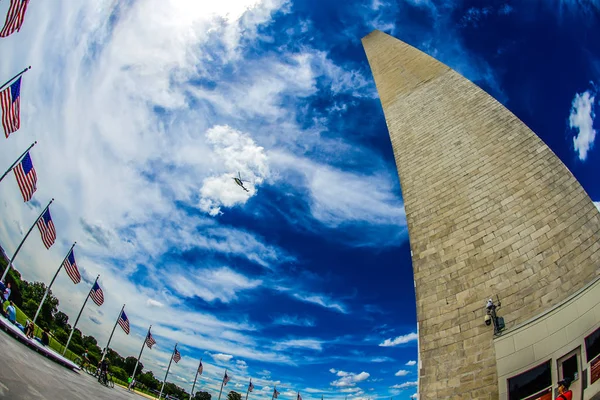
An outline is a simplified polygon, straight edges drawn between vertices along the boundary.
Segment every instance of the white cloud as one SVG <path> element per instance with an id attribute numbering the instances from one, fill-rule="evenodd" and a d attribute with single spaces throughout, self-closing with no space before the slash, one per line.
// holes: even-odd
<path id="1" fill-rule="evenodd" d="M 397 338 L 390 338 L 383 341 L 385 342 L 380 343 L 379 346 L 383 347 L 387 347 L 396 346 L 401 344 L 405 344 L 418 339 L 418 337 L 417 333 L 409 333 L 409 334 L 396 337 Z"/>
<path id="2" fill-rule="evenodd" d="M 293 339 L 289 340 L 278 342 L 274 344 L 274 348 L 279 350 L 283 349 L 292 348 L 296 348 L 309 349 L 314 350 L 321 351 L 323 342 L 322 340 L 312 339 Z"/>
<path id="3" fill-rule="evenodd" d="M 332 368 L 328 370 L 330 371 L 328 372 L 334 373 L 334 374 L 338 371 L 336 369 Z"/>
<path id="4" fill-rule="evenodd" d="M 323 295 L 310 294 L 302 293 L 294 293 L 293 297 L 304 302 L 316 304 L 325 308 L 331 309 L 341 313 L 348 313 L 346 306 L 341 303 L 337 302 L 333 300 L 327 296 Z"/>
<path id="5" fill-rule="evenodd" d="M 206 135 L 208 143 L 213 146 L 213 158 L 215 158 L 215 164 L 221 166 L 221 171 L 215 171 L 218 175 L 212 175 L 205 178 L 200 189 L 200 208 L 214 216 L 220 214 L 222 206 L 231 207 L 244 204 L 248 199 L 257 193 L 256 187 L 262 183 L 269 175 L 268 161 L 263 147 L 258 146 L 248 134 L 235 130 L 228 126 L 215 126 L 207 131 Z M 234 179 L 240 175 L 248 192 L 235 183 Z"/>
<path id="6" fill-rule="evenodd" d="M 367 223 L 375 225 L 394 225 L 400 227 L 405 227 L 406 223 L 403 205 L 396 192 L 395 179 L 392 175 L 365 175 L 342 171 L 329 166 L 298 158 L 289 154 L 279 152 L 271 154 L 272 162 L 280 167 L 304 174 L 311 198 L 311 212 L 314 218 L 326 225 L 332 227 L 338 227 L 347 223 Z"/>
<path id="7" fill-rule="evenodd" d="M 330 383 L 332 386 L 339 387 L 354 387 L 358 383 L 364 381 L 369 378 L 370 374 L 366 372 L 362 372 L 357 374 L 355 373 L 351 373 L 343 371 L 337 371 L 336 375 L 341 378 Z"/>
<path id="8" fill-rule="evenodd" d="M 408 366 L 412 366 L 416 365 L 416 361 L 415 360 L 411 360 L 409 361 L 404 365 Z"/>
<path id="9" fill-rule="evenodd" d="M 154 299 L 148 299 L 147 301 L 147 305 L 154 307 L 160 308 L 164 307 L 164 304 L 159 301 L 158 301 Z"/>
<path id="10" fill-rule="evenodd" d="M 263 282 L 259 280 L 250 279 L 245 276 L 234 271 L 227 267 L 223 267 L 209 270 L 203 269 L 201 274 L 189 270 L 191 269 L 177 269 L 177 267 L 171 267 L 165 277 L 169 279 L 168 284 L 178 294 L 185 297 L 199 297 L 209 302 L 217 300 L 227 303 L 237 298 L 239 292 L 256 288 Z"/>
<path id="11" fill-rule="evenodd" d="M 218 354 L 211 354 L 212 357 L 215 361 L 228 362 L 233 358 L 233 355 L 220 353 L 216 353 Z"/>
<path id="12" fill-rule="evenodd" d="M 573 139 L 574 150 L 578 153 L 578 156 L 581 161 L 585 161 L 588 153 L 593 146 L 595 140 L 596 132 L 593 128 L 594 116 L 594 97 L 592 92 L 589 90 L 583 93 L 577 93 L 573 99 L 572 106 L 569 118 L 569 125 L 572 129 L 576 129 L 578 133 Z"/>
<path id="13" fill-rule="evenodd" d="M 388 357 L 375 357 L 371 359 L 371 362 L 376 363 L 380 363 L 394 361 L 392 358 Z"/>
<path id="14" fill-rule="evenodd" d="M 399 377 L 408 375 L 409 373 L 410 375 L 410 372 L 406 370 L 402 370 L 402 369 L 400 370 L 394 374 L 394 375 Z"/>
<path id="15" fill-rule="evenodd" d="M 315 326 L 315 320 L 310 318 L 302 318 L 296 315 L 288 315 L 284 314 L 277 317 L 273 320 L 273 324 L 279 325 L 290 326 L 302 326 L 311 327 Z"/>
<path id="16" fill-rule="evenodd" d="M 236 360 L 236 366 L 241 369 L 247 369 L 248 367 L 247 363 L 243 360 Z"/>
<path id="17" fill-rule="evenodd" d="M 411 399 L 418 399 L 418 395 L 419 394 L 415 393 L 411 395 L 410 398 Z"/>
<path id="18" fill-rule="evenodd" d="M 390 388 L 397 389 L 406 389 L 406 388 L 418 386 L 418 381 L 413 381 L 411 382 L 406 382 L 401 384 L 397 384 L 390 387 Z"/>

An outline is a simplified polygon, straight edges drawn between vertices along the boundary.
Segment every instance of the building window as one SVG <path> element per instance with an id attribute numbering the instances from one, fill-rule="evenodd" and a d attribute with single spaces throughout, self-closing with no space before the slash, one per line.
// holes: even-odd
<path id="1" fill-rule="evenodd" d="M 548 361 L 520 374 L 508 379 L 508 388 L 509 400 L 520 400 L 530 398 L 535 395 L 544 393 L 548 388 L 552 386 L 551 365 L 551 360 Z"/>
<path id="2" fill-rule="evenodd" d="M 573 381 L 578 380 L 578 374 L 579 368 L 578 370 L 577 354 L 573 354 L 571 357 L 563 361 L 562 364 L 563 379 L 569 378 Z"/>
<path id="3" fill-rule="evenodd" d="M 587 363 L 590 363 L 596 356 L 600 354 L 600 327 L 597 330 L 585 338 L 585 343 L 586 351 Z"/>

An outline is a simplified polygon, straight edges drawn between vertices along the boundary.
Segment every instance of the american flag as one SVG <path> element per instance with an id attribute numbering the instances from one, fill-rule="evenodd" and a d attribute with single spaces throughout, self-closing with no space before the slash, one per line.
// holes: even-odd
<path id="1" fill-rule="evenodd" d="M 68 275 L 75 284 L 79 283 L 81 281 L 81 277 L 77 267 L 75 259 L 73 250 L 72 249 L 63 264 L 63 265 Z"/>
<path id="2" fill-rule="evenodd" d="M 279 394 L 281 393 L 277 391 L 275 387 L 274 389 L 273 398 L 277 399 Z"/>
<path id="3" fill-rule="evenodd" d="M 22 24 L 24 20 L 24 16 L 29 2 L 29 0 L 11 0 L 5 23 L 3 28 L 0 32 L 0 37 L 6 37 L 15 32 L 20 30 Z"/>
<path id="4" fill-rule="evenodd" d="M 31 158 L 28 151 L 20 162 L 13 170 L 15 174 L 16 178 L 18 184 L 24 200 L 26 202 L 32 198 L 33 194 L 36 190 L 37 177 L 36 172 L 33 166 Z"/>
<path id="5" fill-rule="evenodd" d="M 223 385 L 226 386 L 228 382 L 230 379 L 230 378 L 227 374 L 227 373 L 226 371 L 223 379 Z"/>
<path id="6" fill-rule="evenodd" d="M 173 355 L 173 362 L 174 360 L 176 364 L 177 363 L 181 360 L 181 356 L 178 350 L 176 348 Z"/>
<path id="7" fill-rule="evenodd" d="M 202 375 L 203 371 L 203 365 L 201 360 L 198 368 L 198 374 L 201 375 Z"/>
<path id="8" fill-rule="evenodd" d="M 302 400 L 302 398 L 299 392 L 298 391 L 297 400 Z"/>
<path id="9" fill-rule="evenodd" d="M 125 332 L 127 334 L 131 333 L 130 332 L 130 324 L 128 319 L 124 311 L 125 310 L 123 310 L 120 315 L 119 320 L 118 318 L 118 323 L 122 328 Z"/>
<path id="10" fill-rule="evenodd" d="M 153 345 L 157 344 L 156 343 L 155 339 L 152 336 L 150 332 L 148 332 L 145 343 L 151 349 Z"/>
<path id="11" fill-rule="evenodd" d="M 254 387 L 251 380 L 250 381 L 248 388 L 248 391 L 251 392 L 252 392 Z"/>
<path id="12" fill-rule="evenodd" d="M 37 223 L 41 236 L 43 242 L 46 248 L 48 249 L 52 246 L 56 239 L 56 232 L 55 227 L 52 220 L 49 209 L 47 209 L 43 215 L 38 219 Z"/>
<path id="13" fill-rule="evenodd" d="M 0 104 L 2 111 L 2 123 L 6 138 L 8 138 L 10 134 L 18 130 L 20 126 L 20 98 L 21 76 L 15 82 L 1 92 L 0 93 Z"/>
<path id="14" fill-rule="evenodd" d="M 96 281 L 90 292 L 90 295 L 92 299 L 98 306 L 102 305 L 104 301 L 104 297 L 102 289 L 100 287 Z"/>

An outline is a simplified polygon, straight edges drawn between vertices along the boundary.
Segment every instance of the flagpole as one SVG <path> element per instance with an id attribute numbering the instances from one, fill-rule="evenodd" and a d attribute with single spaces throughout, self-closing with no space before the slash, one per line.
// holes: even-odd
<path id="1" fill-rule="evenodd" d="M 34 147 L 37 143 L 37 141 L 36 141 L 28 147 L 13 163 L 0 178 L 0 182 L 4 179 L 7 174 L 16 166 L 32 147 Z"/>
<path id="2" fill-rule="evenodd" d="M 110 336 L 107 344 L 103 353 L 101 360 L 101 362 L 104 361 L 105 358 L 108 351 L 109 346 L 115 330 L 119 320 L 120 319 L 124 309 L 125 305 L 126 304 L 124 304 L 118 317 L 116 321 Z"/>
<path id="3" fill-rule="evenodd" d="M 163 391 L 166 381 L 170 368 L 171 364 L 173 360 L 173 357 L 177 348 L 177 342 L 176 344 L 171 357 L 170 360 L 161 388 L 161 389 L 158 400 L 159 399 L 160 400 L 162 395 Z"/>
<path id="4" fill-rule="evenodd" d="M 146 344 L 146 341 L 150 333 L 150 332 L 152 325 L 150 325 L 146 336 L 144 339 L 141 349 L 134 368 L 132 376 L 131 375 L 132 383 L 135 378 L 135 374 L 137 370 L 138 365 L 141 358 L 141 356 Z"/>
<path id="5" fill-rule="evenodd" d="M 96 279 L 94 284 L 90 289 L 81 309 L 74 324 L 72 328 L 66 345 L 64 349 L 62 354 L 64 356 L 68 347 L 75 329 L 77 324 L 84 309 L 88 299 L 89 299 L 91 292 L 91 291 L 97 282 L 99 278 L 99 274 Z"/>
<path id="6" fill-rule="evenodd" d="M 196 383 L 199 371 L 200 366 L 202 362 L 202 358 L 201 358 L 199 366 L 196 372 L 195 378 L 193 384 L 190 394 L 190 400 L 193 396 L 193 393 Z"/>
<path id="7" fill-rule="evenodd" d="M 33 319 L 33 324 L 35 324 L 40 312 L 43 305 L 50 290 L 50 289 L 62 268 L 66 260 L 71 253 L 71 252 L 76 244 L 76 242 L 74 242 L 71 248 L 67 253 L 65 257 L 56 272 L 45 292 L 38 308 Z"/>
<path id="8" fill-rule="evenodd" d="M 48 204 L 40 214 L 32 225 L 29 229 L 19 245 L 16 250 L 12 257 L 8 263 L 4 272 L 0 280 L 0 281 L 5 282 L 5 278 L 13 263 L 16 257 L 24 243 L 27 238 L 39 220 L 42 217 L 54 200 L 53 197 Z"/>
<path id="9" fill-rule="evenodd" d="M 4 89 L 7 86 L 14 80 L 32 68 L 29 66 L 23 70 L 7 81 L 0 87 L 0 90 Z"/>
<path id="10" fill-rule="evenodd" d="M 251 383 L 251 379 L 250 382 L 248 386 L 245 400 L 249 399 L 248 398 L 250 387 Z"/>
<path id="11" fill-rule="evenodd" d="M 220 400 L 221 397 L 224 384 L 225 377 L 223 377 L 223 378 L 220 391 L 218 400 Z M 227 371 L 227 370 L 226 368 L 225 375 Z"/>
<path id="12" fill-rule="evenodd" d="M 274 398 L 276 390 L 276 386 L 274 386 L 274 390 L 272 394 L 272 399 L 270 400 L 274 400 Z"/>

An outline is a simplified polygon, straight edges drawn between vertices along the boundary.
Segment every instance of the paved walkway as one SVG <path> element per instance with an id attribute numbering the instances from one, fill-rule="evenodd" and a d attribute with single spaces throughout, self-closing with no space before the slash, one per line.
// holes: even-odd
<path id="1" fill-rule="evenodd" d="M 57 362 L 64 365 L 65 367 L 76 370 L 81 369 L 77 365 L 52 349 L 48 346 L 45 346 L 35 340 L 27 338 L 25 334 L 16 326 L 11 323 L 7 319 L 0 315 L 0 328 L 13 336 L 24 344 L 45 355 L 53 359 Z"/>
<path id="2" fill-rule="evenodd" d="M 117 385 L 112 389 L 99 384 L 94 378 L 85 373 L 74 372 L 50 360 L 24 345 L 4 332 L 0 330 L 0 399 L 23 400 L 73 400 L 78 399 L 123 400 L 128 399 L 143 400 L 141 396 L 127 391 Z"/>

